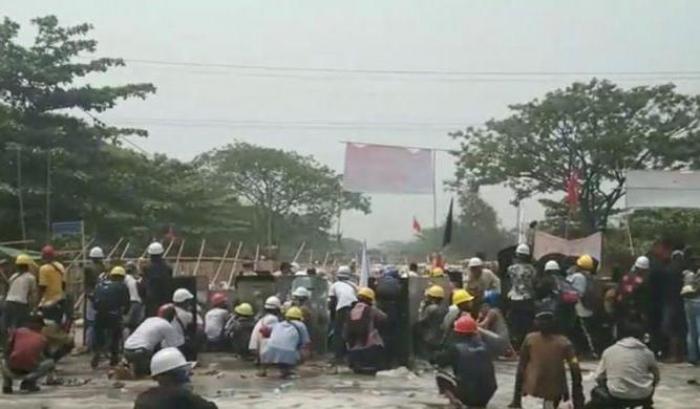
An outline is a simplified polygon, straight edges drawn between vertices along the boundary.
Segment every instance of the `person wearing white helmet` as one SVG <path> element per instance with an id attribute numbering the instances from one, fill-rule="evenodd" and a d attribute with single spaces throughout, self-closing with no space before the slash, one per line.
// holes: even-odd
<path id="1" fill-rule="evenodd" d="M 336 276 L 338 280 L 332 284 L 329 290 L 330 306 L 333 316 L 334 365 L 338 365 L 343 362 L 346 351 L 346 347 L 345 342 L 342 336 L 347 319 L 353 304 L 357 301 L 357 287 L 350 280 L 353 272 L 349 266 L 344 265 L 339 267 Z"/>
<path id="2" fill-rule="evenodd" d="M 218 409 L 217 405 L 192 392 L 188 385 L 190 381 L 190 374 L 193 364 L 187 361 L 181 352 L 176 348 L 164 348 L 156 353 L 151 360 L 150 366 L 152 377 L 158 382 L 157 386 L 139 394 L 134 405 L 134 409 L 174 409 L 178 408 L 199 409 Z"/>
<path id="3" fill-rule="evenodd" d="M 534 298 L 535 300 L 534 287 L 534 282 L 536 275 L 536 271 L 530 260 L 530 249 L 527 244 L 521 243 L 516 247 L 514 260 L 513 264 L 508 267 L 506 274 L 510 282 L 510 289 L 506 295 L 510 302 L 510 308 L 509 319 L 511 326 L 511 334 L 514 340 L 516 348 L 518 348 L 527 334 L 532 328 L 535 311 Z"/>
<path id="4" fill-rule="evenodd" d="M 164 304 L 170 302 L 173 271 L 163 257 L 164 252 L 162 244 L 158 242 L 152 242 L 147 249 L 150 259 L 143 269 L 143 281 L 145 289 L 145 307 L 147 316 L 155 316 L 159 307 Z"/>
<path id="5" fill-rule="evenodd" d="M 256 323 L 251 335 L 248 347 L 252 355 L 256 357 L 259 367 L 258 376 L 266 376 L 266 368 L 262 363 L 260 359 L 260 355 L 263 351 L 272 326 L 280 321 L 281 317 L 281 309 L 282 305 L 280 299 L 275 296 L 270 296 L 265 301 L 263 308 L 263 315 Z"/>
<path id="6" fill-rule="evenodd" d="M 617 303 L 618 321 L 620 323 L 628 322 L 632 321 L 637 322 L 647 322 L 647 314 L 649 301 L 648 297 L 649 291 L 649 278 L 650 260 L 645 256 L 640 256 L 635 261 L 629 272 L 622 277 L 618 285 L 616 299 Z"/>
<path id="7" fill-rule="evenodd" d="M 172 298 L 172 303 L 174 304 L 176 314 L 172 324 L 175 329 L 180 333 L 185 340 L 185 344 L 182 349 L 184 354 L 188 359 L 195 360 L 197 355 L 196 328 L 197 325 L 203 324 L 202 318 L 198 316 L 196 312 L 197 306 L 195 297 L 190 291 L 184 288 L 180 288 L 174 291 Z"/>
<path id="8" fill-rule="evenodd" d="M 92 350 L 95 336 L 94 331 L 95 310 L 93 304 L 93 296 L 95 287 L 99 281 L 105 278 L 107 269 L 104 263 L 105 256 L 101 247 L 94 246 L 90 249 L 88 255 L 88 263 L 84 266 L 83 273 L 83 289 L 86 300 L 84 304 L 85 336 L 86 345 L 88 350 Z"/>
<path id="9" fill-rule="evenodd" d="M 470 293 L 479 299 L 483 297 L 486 292 L 500 294 L 501 290 L 501 280 L 494 272 L 487 268 L 485 268 L 482 259 L 478 257 L 474 257 L 469 260 L 467 267 L 469 271 L 468 272 L 466 288 Z"/>

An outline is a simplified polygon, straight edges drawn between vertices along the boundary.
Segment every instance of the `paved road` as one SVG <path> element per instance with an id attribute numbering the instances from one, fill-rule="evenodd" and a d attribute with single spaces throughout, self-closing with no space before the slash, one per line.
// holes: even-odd
<path id="1" fill-rule="evenodd" d="M 202 369 L 197 370 L 193 380 L 195 388 L 201 393 L 215 400 L 220 408 L 273 409 L 296 409 L 301 408 L 326 409 L 378 409 L 399 408 L 406 409 L 447 408 L 446 401 L 436 394 L 432 373 L 427 372 L 417 375 L 404 373 L 394 377 L 384 376 L 375 378 L 361 377 L 345 372 L 338 375 L 328 375 L 321 365 L 310 364 L 303 368 L 301 378 L 290 382 L 282 381 L 273 377 L 262 379 L 255 377 L 253 369 L 222 355 L 204 355 L 200 361 Z M 115 387 L 113 381 L 107 379 L 106 370 L 90 371 L 86 357 L 73 357 L 61 365 L 61 377 L 70 378 L 91 379 L 90 383 L 81 387 L 45 387 L 39 394 L 25 395 L 0 396 L 0 409 L 83 409 L 91 408 L 124 409 L 133 407 L 134 396 L 152 385 L 151 381 L 125 382 L 124 386 Z M 700 376 L 700 369 L 679 365 L 662 365 L 662 382 L 657 391 L 656 409 L 700 409 L 700 387 L 686 384 L 692 376 Z M 497 362 L 499 389 L 489 408 L 494 409 L 505 408 L 512 396 L 515 362 Z M 527 399 L 523 402 L 525 409 L 541 408 L 539 402 Z M 587 390 L 592 386 L 589 372 L 584 377 Z M 594 369 L 595 363 L 585 363 L 583 368 L 590 372 Z"/>

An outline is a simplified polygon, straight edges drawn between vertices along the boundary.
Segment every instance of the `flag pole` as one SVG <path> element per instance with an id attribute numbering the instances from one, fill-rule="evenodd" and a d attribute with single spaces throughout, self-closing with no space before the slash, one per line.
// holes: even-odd
<path id="1" fill-rule="evenodd" d="M 432 162 L 433 184 L 432 194 L 433 196 L 433 226 L 436 230 L 438 228 L 437 215 L 437 189 L 436 160 L 436 151 L 434 148 L 432 151 Z"/>

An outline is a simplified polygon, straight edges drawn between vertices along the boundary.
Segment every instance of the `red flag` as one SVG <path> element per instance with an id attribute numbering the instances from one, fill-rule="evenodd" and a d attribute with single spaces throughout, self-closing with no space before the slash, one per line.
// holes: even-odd
<path id="1" fill-rule="evenodd" d="M 579 202 L 579 193 L 580 187 L 578 171 L 572 170 L 569 175 L 566 181 L 566 201 L 569 206 L 571 212 L 578 206 Z"/>
<path id="2" fill-rule="evenodd" d="M 422 227 L 414 215 L 413 220 L 412 227 L 414 231 L 415 234 L 420 235 L 422 232 Z"/>

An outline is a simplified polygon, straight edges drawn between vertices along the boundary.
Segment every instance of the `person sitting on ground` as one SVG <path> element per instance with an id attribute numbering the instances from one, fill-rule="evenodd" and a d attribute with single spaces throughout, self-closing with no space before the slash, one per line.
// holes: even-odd
<path id="1" fill-rule="evenodd" d="M 596 409 L 626 407 L 632 405 L 642 406 L 646 409 L 652 408 L 654 390 L 660 379 L 659 369 L 654 354 L 642 341 L 644 334 L 644 328 L 637 323 L 629 322 L 622 326 L 621 336 L 619 341 L 605 350 L 595 374 L 598 385 L 591 392 L 591 401 L 586 405 L 586 409 Z"/>
<path id="2" fill-rule="evenodd" d="M 158 316 L 148 318 L 142 322 L 130 336 L 126 340 L 124 344 L 124 356 L 136 377 L 141 377 L 149 374 L 149 363 L 156 348 L 163 347 L 171 347 L 182 348 L 185 341 L 181 334 L 171 325 L 171 321 L 175 318 L 175 309 L 173 304 L 165 304 L 158 309 Z"/>
<path id="3" fill-rule="evenodd" d="M 478 326 L 471 316 L 466 315 L 459 318 L 454 324 L 455 342 L 433 356 L 431 363 L 441 367 L 450 366 L 452 370 L 452 374 L 440 370 L 435 377 L 440 393 L 448 397 L 451 403 L 458 407 L 465 405 L 470 408 L 485 408 L 495 393 L 497 386 L 494 367 L 490 355 L 478 334 Z"/>
<path id="4" fill-rule="evenodd" d="M 218 409 L 217 405 L 192 392 L 189 386 L 192 363 L 186 361 L 184 355 L 176 348 L 164 348 L 154 355 L 150 363 L 150 371 L 154 379 L 158 382 L 157 386 L 139 394 L 134 405 L 134 409 Z"/>
<path id="5" fill-rule="evenodd" d="M 564 336 L 556 333 L 556 323 L 553 311 L 544 311 L 538 313 L 535 318 L 535 324 L 537 331 L 528 334 L 522 344 L 516 377 L 513 401 L 509 404 L 508 408 L 521 408 L 522 395 L 527 395 L 544 400 L 544 408 L 556 409 L 560 402 L 568 400 L 572 397 L 574 409 L 582 409 L 584 402 L 580 367 L 571 342 Z M 569 365 L 572 383 L 572 392 L 570 395 L 566 385 L 565 362 Z"/>
<path id="6" fill-rule="evenodd" d="M 291 307 L 286 311 L 284 320 L 275 324 L 271 327 L 269 339 L 261 355 L 262 362 L 266 365 L 276 365 L 280 370 L 282 379 L 291 377 L 295 368 L 302 360 L 304 356 L 308 354 L 310 339 L 307 329 L 303 322 L 303 314 L 300 308 L 296 307 Z"/>
<path id="7" fill-rule="evenodd" d="M 225 326 L 225 332 L 227 341 L 231 346 L 233 353 L 241 357 L 246 359 L 251 357 L 249 346 L 251 335 L 256 324 L 254 317 L 254 311 L 251 305 L 247 303 L 241 303 L 234 308 L 234 312 Z"/>
<path id="8" fill-rule="evenodd" d="M 471 315 L 472 313 L 474 297 L 467 291 L 463 289 L 458 289 L 452 292 L 452 304 L 448 309 L 448 311 L 443 320 L 441 327 L 443 339 L 443 342 L 449 342 L 453 337 L 453 333 L 452 329 L 456 320 L 463 315 Z"/>
<path id="9" fill-rule="evenodd" d="M 493 345 L 499 345 L 500 349 L 489 348 L 489 351 L 495 356 L 501 356 L 514 357 L 515 353 L 511 344 L 509 330 L 505 319 L 498 305 L 499 299 L 499 294 L 487 292 L 481 305 L 477 322 L 480 330 L 485 330 L 490 332 L 490 337 L 493 341 Z"/>
<path id="10" fill-rule="evenodd" d="M 231 315 L 228 309 L 228 301 L 224 293 L 215 293 L 211 299 L 211 304 L 212 308 L 205 314 L 204 323 L 204 329 L 207 340 L 207 351 L 221 351 L 225 350 L 228 344 L 225 335 L 225 325 L 228 321 Z"/>
<path id="11" fill-rule="evenodd" d="M 439 349 L 443 338 L 440 328 L 443 320 L 447 312 L 447 308 L 444 304 L 445 292 L 442 286 L 434 285 L 426 290 L 425 294 L 425 298 L 419 312 L 419 318 L 416 324 L 416 331 L 420 347 L 420 351 L 426 359 L 433 353 Z"/>
<path id="12" fill-rule="evenodd" d="M 266 365 L 262 362 L 261 355 L 268 340 L 269 335 L 269 331 L 272 326 L 280 321 L 281 313 L 281 303 L 278 297 L 272 296 L 266 299 L 264 305 L 264 309 L 262 317 L 257 321 L 252 331 L 248 347 L 251 354 L 256 357 L 259 367 L 258 376 L 266 376 Z"/>
<path id="13" fill-rule="evenodd" d="M 28 392 L 36 392 L 40 390 L 36 382 L 41 378 L 48 375 L 55 368 L 55 362 L 46 355 L 48 340 L 42 335 L 43 319 L 42 315 L 31 315 L 27 323 L 11 332 L 7 343 L 2 367 L 3 377 L 3 394 L 9 394 L 13 393 L 12 383 L 14 378 L 21 378 L 20 390 Z"/>
<path id="14" fill-rule="evenodd" d="M 356 373 L 373 374 L 380 370 L 383 361 L 384 343 L 377 328 L 387 320 L 387 315 L 373 305 L 375 300 L 375 292 L 369 288 L 361 288 L 357 293 L 358 302 L 351 308 L 343 333 L 343 338 L 347 344 L 349 366 Z"/>

